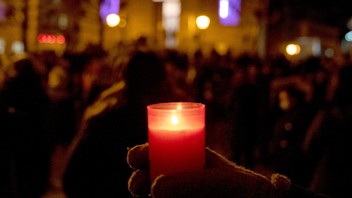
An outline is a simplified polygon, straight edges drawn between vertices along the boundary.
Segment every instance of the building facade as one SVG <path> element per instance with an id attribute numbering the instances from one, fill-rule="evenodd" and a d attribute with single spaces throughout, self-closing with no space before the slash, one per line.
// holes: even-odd
<path id="1" fill-rule="evenodd" d="M 14 53 L 14 50 L 21 51 L 21 44 L 24 51 L 35 52 L 46 50 L 54 50 L 61 54 L 64 50 L 75 51 L 83 51 L 89 44 L 100 45 L 109 51 L 121 43 L 131 43 L 141 37 L 147 38 L 150 45 L 156 48 L 164 48 L 167 35 L 163 22 L 163 1 L 149 0 L 119 0 L 119 11 L 120 23 L 114 27 L 107 26 L 99 15 L 101 0 L 18 0 L 14 1 L 8 0 L 0 0 L 0 53 Z M 300 37 L 313 38 L 314 42 L 319 40 L 320 50 L 320 55 L 324 55 L 325 50 L 332 50 L 339 54 L 339 30 L 333 27 L 322 25 L 313 21 L 297 19 L 294 15 L 294 11 L 286 6 L 278 6 L 279 15 L 275 14 L 275 4 L 268 0 L 233 0 L 240 3 L 239 16 L 239 23 L 232 26 L 225 26 L 220 23 L 219 12 L 219 0 L 177 0 L 180 4 L 180 13 L 178 17 L 179 26 L 172 36 L 175 38 L 175 48 L 191 54 L 199 49 L 208 52 L 215 48 L 220 54 L 230 51 L 235 55 L 246 53 L 254 54 L 264 57 L 269 54 L 279 54 L 284 53 L 284 47 L 288 42 L 301 41 Z M 199 29 L 196 24 L 196 18 L 201 15 L 206 15 L 210 20 L 209 28 Z"/>
<path id="2" fill-rule="evenodd" d="M 121 19 L 120 24 L 115 27 L 109 27 L 103 23 L 99 15 L 100 0 L 77 0 L 73 1 L 67 0 L 19 0 L 15 1 L 1 0 L 2 4 L 6 6 L 6 12 L 9 16 L 0 21 L 1 30 L 0 37 L 6 41 L 6 52 L 11 51 L 11 44 L 15 41 L 23 41 L 26 50 L 33 52 L 52 49 L 59 51 L 65 50 L 82 51 L 88 44 L 100 44 L 108 51 L 120 42 L 132 42 L 142 36 L 146 37 L 153 46 L 160 48 L 165 47 L 165 32 L 162 23 L 162 2 L 149 0 L 120 0 L 120 10 L 119 15 Z M 229 49 L 236 54 L 245 52 L 265 54 L 265 14 L 267 7 L 266 1 L 253 0 L 241 1 L 240 20 L 239 24 L 235 26 L 224 26 L 219 23 L 218 8 L 219 0 L 181 0 L 181 12 L 179 20 L 180 26 L 175 35 L 177 43 L 175 47 L 190 53 L 199 48 L 206 50 L 215 49 L 222 53 Z M 205 15 L 209 17 L 211 23 L 207 29 L 201 30 L 196 27 L 196 17 L 200 15 Z M 52 37 L 45 37 L 45 35 L 64 35 L 65 43 L 52 41 Z"/>

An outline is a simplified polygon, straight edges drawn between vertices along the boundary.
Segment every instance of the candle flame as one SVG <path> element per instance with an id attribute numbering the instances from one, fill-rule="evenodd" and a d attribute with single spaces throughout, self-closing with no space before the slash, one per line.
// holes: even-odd
<path id="1" fill-rule="evenodd" d="M 177 125 L 179 122 L 179 120 L 177 116 L 176 115 L 172 115 L 171 118 L 171 122 L 173 125 Z"/>

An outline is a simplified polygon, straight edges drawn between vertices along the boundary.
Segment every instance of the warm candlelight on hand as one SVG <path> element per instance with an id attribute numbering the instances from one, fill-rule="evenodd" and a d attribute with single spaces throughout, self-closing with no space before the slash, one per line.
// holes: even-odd
<path id="1" fill-rule="evenodd" d="M 197 171 L 203 169 L 205 161 L 205 104 L 186 102 L 171 102 L 169 103 L 162 103 L 150 105 L 147 107 L 148 111 L 149 145 L 149 151 L 151 177 L 153 181 L 158 175 L 163 174 L 187 171 Z"/>

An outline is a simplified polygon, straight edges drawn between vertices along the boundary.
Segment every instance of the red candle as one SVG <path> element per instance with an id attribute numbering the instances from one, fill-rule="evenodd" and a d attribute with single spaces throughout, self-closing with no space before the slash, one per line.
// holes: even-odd
<path id="1" fill-rule="evenodd" d="M 204 169 L 205 157 L 205 105 L 200 103 L 186 102 L 172 102 L 168 103 L 162 103 L 150 105 L 147 107 L 148 113 L 148 128 L 150 168 L 152 182 L 158 175 L 188 171 L 198 171 Z"/>

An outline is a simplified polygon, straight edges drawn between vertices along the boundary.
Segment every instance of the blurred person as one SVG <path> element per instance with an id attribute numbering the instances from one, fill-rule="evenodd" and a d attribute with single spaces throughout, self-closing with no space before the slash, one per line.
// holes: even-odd
<path id="1" fill-rule="evenodd" d="M 253 169 L 256 164 L 256 150 L 258 146 L 258 122 L 259 118 L 260 90 L 258 83 L 259 78 L 259 66 L 253 58 L 245 56 L 241 56 L 237 62 L 238 66 L 237 71 L 236 69 L 232 78 L 233 94 L 231 99 L 232 121 L 233 125 L 232 136 L 232 142 L 233 159 L 235 162 Z"/>
<path id="2" fill-rule="evenodd" d="M 351 132 L 352 128 L 352 65 L 348 65 L 339 70 L 338 76 L 338 82 L 334 97 L 331 103 L 317 113 L 309 128 L 304 140 L 303 149 L 316 163 L 315 164 L 314 174 L 309 186 L 312 191 L 319 192 L 334 197 L 352 197 L 351 187 L 352 189 L 352 184 L 349 180 L 352 175 L 351 167 L 352 165 L 351 160 L 349 160 L 349 156 L 351 156 L 351 151 L 350 146 L 352 138 Z"/>
<path id="3" fill-rule="evenodd" d="M 62 58 L 58 58 L 57 61 L 48 73 L 47 92 L 50 99 L 50 121 L 49 125 L 51 133 L 55 136 L 55 145 L 66 146 L 70 142 L 76 130 L 77 120 L 77 113 L 74 104 L 74 100 L 73 95 L 70 88 L 72 81 L 72 77 L 70 71 L 70 64 L 66 59 Z"/>
<path id="4" fill-rule="evenodd" d="M 276 57 L 271 57 L 269 58 L 271 63 L 272 71 L 272 75 L 273 73 L 274 78 L 278 78 L 285 77 L 292 75 L 292 64 L 284 55 L 280 55 Z"/>
<path id="5" fill-rule="evenodd" d="M 103 67 L 103 60 L 99 58 L 91 58 L 90 59 L 84 66 L 82 73 L 82 79 L 81 77 L 82 83 L 81 82 L 82 87 L 82 91 L 81 95 L 82 95 L 83 108 L 93 103 L 101 92 L 103 90 L 107 87 L 102 87 L 101 81 L 106 80 L 101 78 L 103 77 L 101 76 Z"/>
<path id="6" fill-rule="evenodd" d="M 48 72 L 47 91 L 50 101 L 48 118 L 48 129 L 52 136 L 54 148 L 51 155 L 51 160 L 49 178 L 49 184 L 53 186 L 58 186 L 61 184 L 60 175 L 61 173 L 57 171 L 62 165 L 62 159 L 65 154 L 67 147 L 75 134 L 77 129 L 78 112 L 75 106 L 75 99 L 72 90 L 72 75 L 69 61 L 62 57 L 58 57 L 51 68 Z M 42 197 L 50 197 L 48 193 L 44 193 Z M 59 192 L 55 192 L 56 195 Z"/>
<path id="7" fill-rule="evenodd" d="M 48 80 L 47 84 L 49 97 L 54 101 L 58 101 L 68 97 L 69 93 L 68 87 L 70 80 L 69 68 L 70 66 L 68 62 L 63 58 L 58 58 L 56 63 L 54 65 L 48 72 Z"/>
<path id="8" fill-rule="evenodd" d="M 294 87 L 289 86 L 280 88 L 277 92 L 277 97 L 273 111 L 272 118 L 272 132 L 268 147 L 269 153 L 269 162 L 272 169 L 277 172 L 288 176 L 294 182 L 302 186 L 307 187 L 312 173 L 312 163 L 302 150 L 302 146 L 306 131 L 312 118 L 309 108 L 309 104 L 305 100 L 305 94 Z"/>
<path id="9" fill-rule="evenodd" d="M 149 104 L 170 100 L 163 97 L 163 93 L 168 89 L 164 88 L 165 84 L 165 69 L 160 58 L 155 52 L 142 50 L 132 51 L 127 62 L 123 74 L 123 78 L 116 82 L 110 87 L 102 92 L 94 102 L 86 108 L 81 122 L 80 129 L 69 146 L 68 151 L 67 164 L 63 171 L 63 189 L 69 198 L 82 197 L 130 197 L 126 182 L 131 171 L 125 161 L 125 157 L 127 152 L 127 148 L 146 141 L 148 132 L 147 127 L 147 117 L 146 106 Z"/>
<path id="10" fill-rule="evenodd" d="M 65 52 L 62 58 L 68 61 L 69 66 L 70 82 L 68 86 L 71 94 L 74 101 L 74 106 L 78 117 L 82 116 L 84 109 L 93 102 L 104 89 L 111 85 L 109 70 L 108 72 L 105 64 L 105 60 L 107 55 L 106 51 L 99 46 L 91 44 L 89 44 L 83 52 L 76 53 L 68 51 Z"/>
<path id="11" fill-rule="evenodd" d="M 260 98 L 258 108 L 258 121 L 257 125 L 258 133 L 257 139 L 258 138 L 256 153 L 257 159 L 257 164 L 261 164 L 263 165 L 269 162 L 268 152 L 268 148 L 267 146 L 272 134 L 272 123 L 271 112 L 270 89 L 270 84 L 274 78 L 273 77 L 272 69 L 270 60 L 264 59 L 261 63 L 259 68 L 257 84 L 259 88 L 259 96 Z"/>
<path id="12" fill-rule="evenodd" d="M 224 198 L 231 197 L 252 198 L 256 197 L 267 198 L 322 198 L 326 197 L 325 195 L 314 193 L 293 183 L 289 178 L 283 175 L 275 173 L 270 176 L 270 178 L 250 170 L 245 167 L 238 165 L 217 153 L 209 148 L 205 148 L 206 156 L 204 169 L 200 171 L 188 172 L 180 172 L 172 174 L 164 174 L 159 176 L 151 183 L 149 171 L 149 146 L 146 142 L 145 144 L 137 145 L 131 148 L 127 154 L 127 162 L 133 171 L 128 181 L 128 186 L 131 193 L 134 197 L 146 197 L 161 198 L 165 197 L 170 198 L 176 197 L 193 198 L 208 198 L 219 197 Z"/>
<path id="13" fill-rule="evenodd" d="M 312 114 L 319 110 L 325 106 L 327 102 L 328 80 L 329 80 L 328 71 L 323 66 L 321 58 L 313 57 L 311 57 L 298 64 L 296 70 L 297 73 L 300 78 L 307 83 L 309 83 L 311 87 L 311 95 L 309 101 L 312 110 Z"/>
<path id="14" fill-rule="evenodd" d="M 192 87 L 192 85 L 187 82 L 187 74 L 189 67 L 188 57 L 184 54 L 178 51 L 174 50 L 165 50 L 165 52 L 163 56 L 163 64 L 164 64 L 167 77 L 167 82 L 169 87 L 171 88 L 170 93 L 170 98 L 172 98 L 176 101 L 193 101 L 194 99 Z"/>
<path id="15" fill-rule="evenodd" d="M 4 192 L 2 188 L 1 193 L 5 192 L 5 195 L 0 194 L 1 197 L 38 197 L 47 189 L 51 152 L 53 148 L 51 143 L 53 139 L 47 129 L 47 120 L 49 100 L 46 94 L 43 84 L 42 76 L 38 73 L 31 57 L 27 57 L 13 62 L 14 74 L 6 83 L 0 95 L 0 104 L 2 111 L 2 115 L 0 127 L 1 139 L 1 145 L 5 147 L 0 152 L 6 156 L 2 163 L 4 163 L 6 174 L 0 178 L 8 181 L 4 184 L 8 187 Z"/>
<path id="16" fill-rule="evenodd" d="M 201 51 L 197 51 L 193 60 L 196 68 L 197 68 L 197 74 L 193 85 L 195 89 L 195 100 L 204 104 L 207 106 L 206 111 L 206 118 L 207 122 L 206 129 L 206 136 L 207 134 L 206 144 L 217 150 L 217 151 L 227 155 L 231 155 L 231 144 L 229 137 L 231 133 L 231 119 L 230 121 L 231 114 L 230 109 L 232 89 L 230 81 L 232 74 L 231 62 L 227 62 L 227 57 L 222 56 L 214 49 L 212 49 L 209 56 L 203 55 Z"/>

